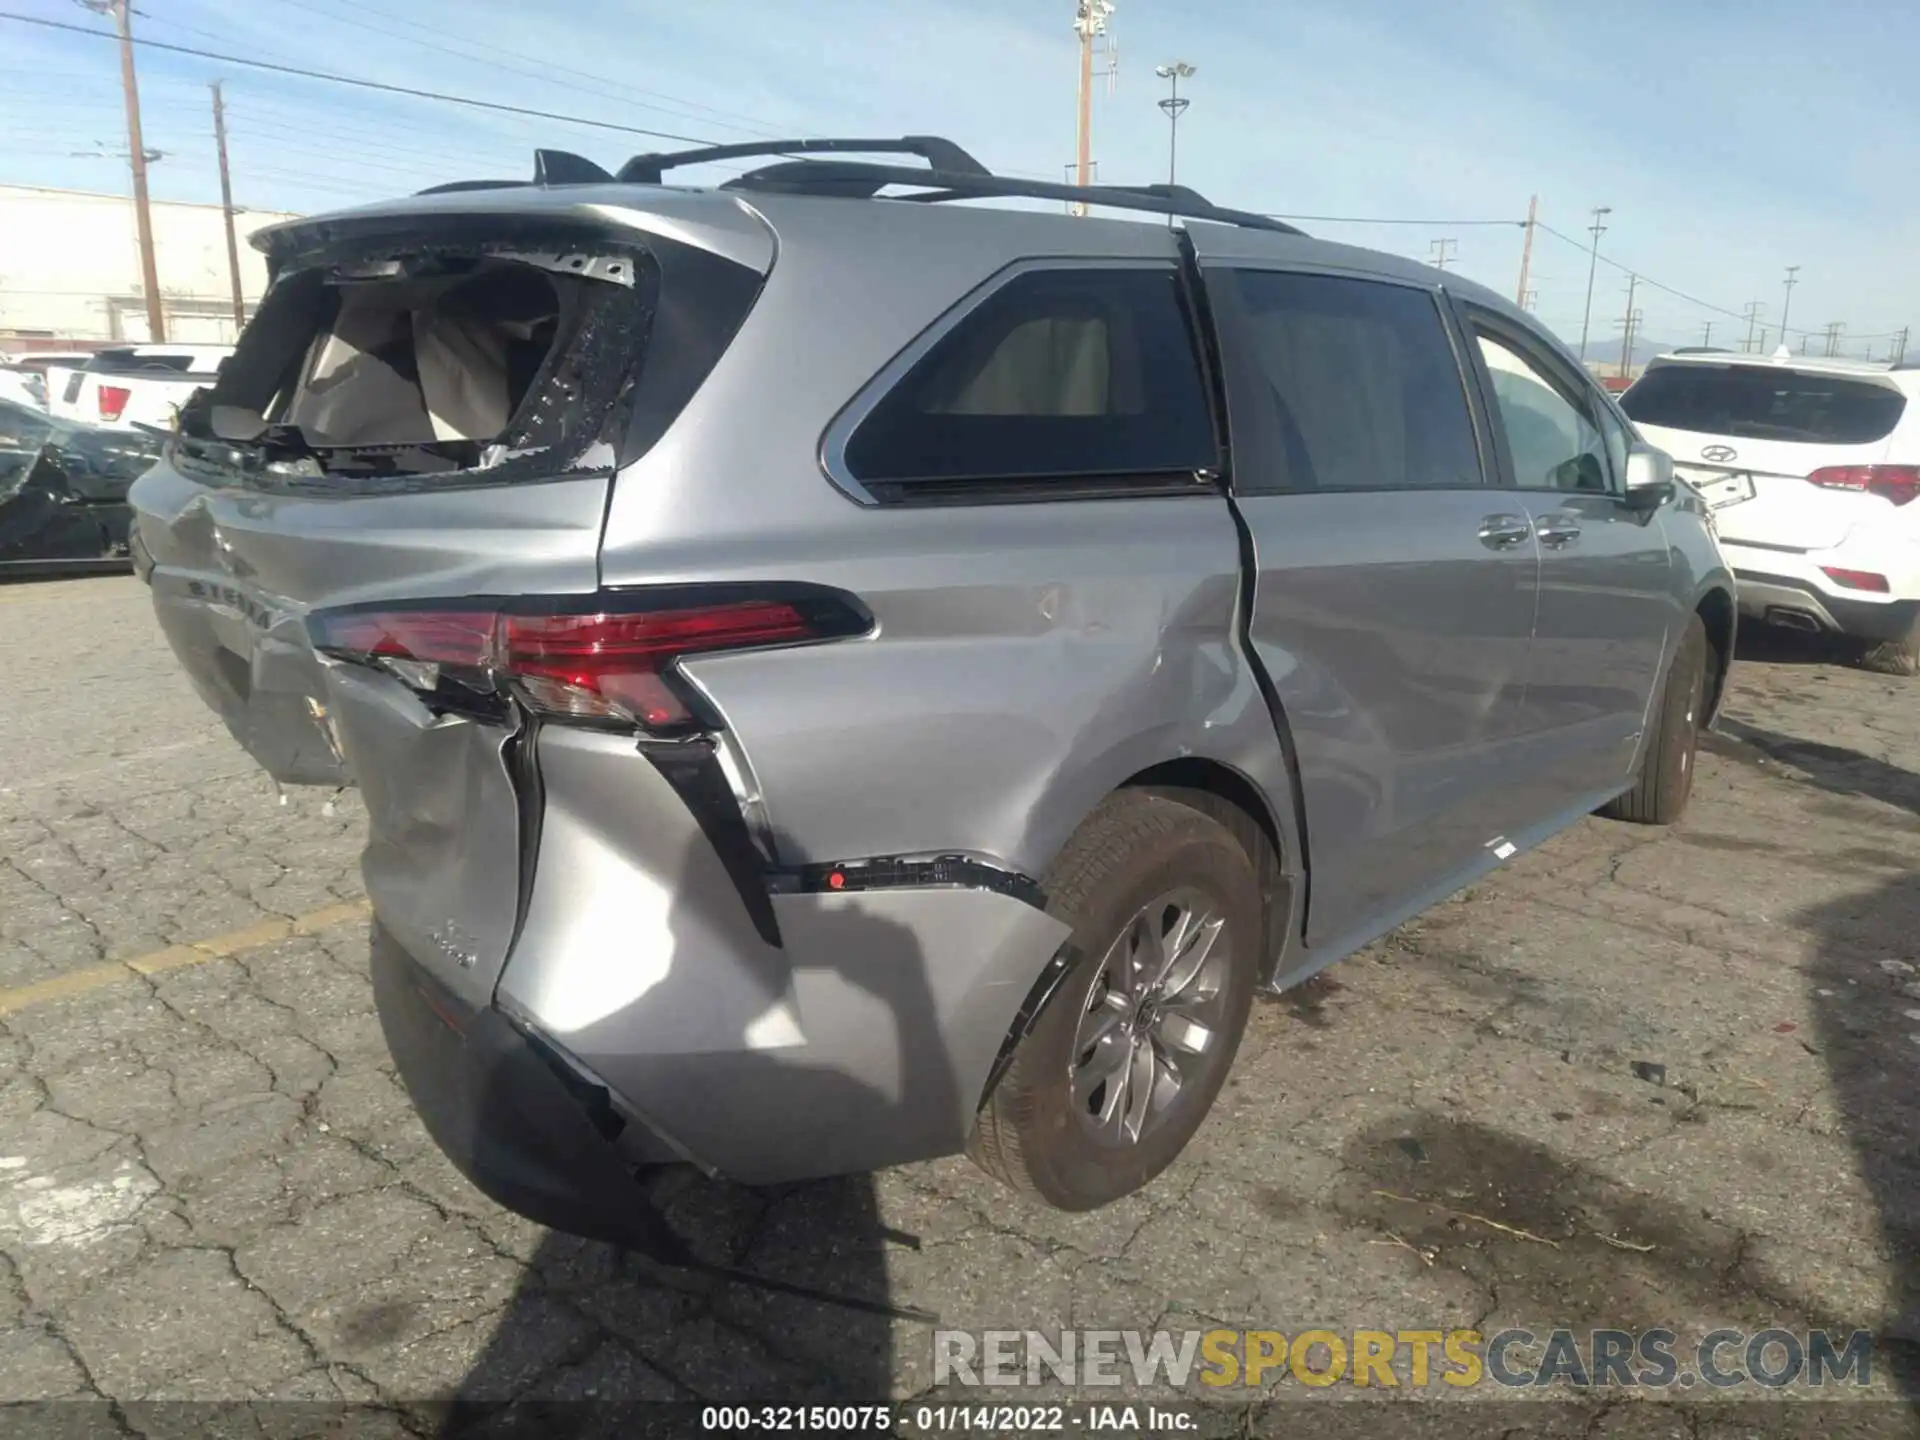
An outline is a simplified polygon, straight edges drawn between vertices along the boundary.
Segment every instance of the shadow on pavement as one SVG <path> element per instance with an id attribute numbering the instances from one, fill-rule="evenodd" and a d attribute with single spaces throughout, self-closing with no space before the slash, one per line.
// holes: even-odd
<path id="1" fill-rule="evenodd" d="M 1795 630 L 1742 618 L 1736 638 L 1736 660 L 1749 662 L 1798 665 L 1832 665 L 1844 658 L 1840 643 L 1831 636 Z"/>
<path id="2" fill-rule="evenodd" d="M 1719 753 L 1746 760 L 1728 741 L 1805 772 L 1809 783 L 1834 795 L 1871 797 L 1920 816 L 1920 775 L 1852 749 L 1805 740 L 1723 715 L 1718 724 L 1718 734 L 1704 739 L 1703 746 Z"/>
<path id="3" fill-rule="evenodd" d="M 1878 882 L 1871 891 L 1817 906 L 1797 918 L 1816 935 L 1818 948 L 1810 968 L 1812 1003 L 1821 1052 L 1834 1086 L 1836 1106 L 1854 1150 L 1858 1170 L 1870 1188 L 1879 1211 L 1878 1260 L 1890 1277 L 1889 1314 L 1881 1321 L 1879 1353 L 1902 1391 L 1920 1414 L 1920 963 L 1920 885 L 1912 875 Z"/>
<path id="4" fill-rule="evenodd" d="M 1890 1276 L 1889 1315 L 1882 1318 L 1880 1356 L 1899 1387 L 1920 1414 L 1920 942 L 1920 875 L 1885 878 L 1863 864 L 1858 878 L 1875 881 L 1871 889 L 1813 906 L 1795 918 L 1814 937 L 1817 949 L 1807 971 L 1821 1055 L 1831 1076 L 1838 1111 L 1880 1215 L 1879 1262 Z M 1920 816 L 1920 774 L 1848 748 L 1808 741 L 1727 718 L 1721 725 L 1727 737 L 1804 773 L 1806 782 L 1833 795 L 1875 799 Z"/>

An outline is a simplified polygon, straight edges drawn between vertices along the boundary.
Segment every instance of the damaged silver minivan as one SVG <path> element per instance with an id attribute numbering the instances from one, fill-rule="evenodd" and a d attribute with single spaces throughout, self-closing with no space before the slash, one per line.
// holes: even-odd
<path id="1" fill-rule="evenodd" d="M 1064 1208 L 1096 1207 L 1146 1185 L 1188 1143 L 1227 1076 L 1255 991 L 1292 985 L 1594 809 L 1653 823 L 1677 816 L 1732 653 L 1733 591 L 1698 502 L 1550 333 L 1480 286 L 1392 257 L 1331 245 L 1172 187 L 1075 189 L 995 176 L 950 142 L 924 138 L 749 145 L 634 159 L 618 173 L 543 151 L 533 184 L 475 183 L 261 232 L 273 284 L 218 383 L 187 406 L 163 461 L 135 486 L 135 561 L 184 669 L 244 746 L 280 781 L 361 787 L 376 999 L 397 1067 L 435 1140 L 487 1194 L 551 1226 L 667 1255 L 674 1247 L 645 1201 L 648 1176 L 684 1163 L 749 1184 L 830 1175 L 967 1150 L 998 1176 Z M 713 190 L 663 184 L 682 164 L 758 156 L 770 162 Z M 1089 200 L 1132 221 L 941 203 L 1005 197 Z"/>

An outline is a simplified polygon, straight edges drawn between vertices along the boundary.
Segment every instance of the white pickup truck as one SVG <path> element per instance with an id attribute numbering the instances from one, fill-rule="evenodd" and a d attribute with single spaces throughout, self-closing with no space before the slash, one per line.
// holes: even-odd
<path id="1" fill-rule="evenodd" d="M 63 384 L 48 387 L 48 408 L 54 417 L 115 430 L 172 429 L 176 410 L 199 388 L 214 384 L 219 364 L 232 352 L 232 346 L 193 344 L 146 344 L 100 350 L 80 369 L 67 372 Z"/>

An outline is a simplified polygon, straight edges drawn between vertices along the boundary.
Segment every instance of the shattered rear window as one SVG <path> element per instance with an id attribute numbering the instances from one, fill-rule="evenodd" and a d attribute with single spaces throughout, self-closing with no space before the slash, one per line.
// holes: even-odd
<path id="1" fill-rule="evenodd" d="M 498 439 L 522 404 L 552 349 L 559 323 L 560 301 L 548 276 L 509 266 L 493 266 L 467 276 L 420 281 L 365 282 L 341 286 L 333 319 L 313 340 L 304 377 L 290 397 L 284 416 L 314 446 L 413 445 L 447 441 L 489 442 Z"/>
<path id="2" fill-rule="evenodd" d="M 622 249 L 575 255 L 442 246 L 405 253 L 342 254 L 279 274 L 218 382 L 181 412 L 183 458 L 237 468 L 252 482 L 279 488 L 383 487 L 456 474 L 498 483 L 606 466 L 644 352 L 657 292 L 657 271 L 643 251 Z"/>

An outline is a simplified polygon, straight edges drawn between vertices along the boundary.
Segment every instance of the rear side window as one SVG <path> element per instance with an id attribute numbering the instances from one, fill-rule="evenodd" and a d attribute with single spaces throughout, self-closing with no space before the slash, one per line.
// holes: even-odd
<path id="1" fill-rule="evenodd" d="M 1218 463 L 1209 407 L 1175 273 L 1171 268 L 1039 270 L 1019 275 L 997 290 L 936 342 L 858 426 L 845 448 L 846 469 L 861 483 L 904 495 L 917 483 L 1024 482 L 1190 478 Z"/>
<path id="2" fill-rule="evenodd" d="M 1478 487 L 1484 482 L 1461 374 L 1434 297 L 1426 291 L 1362 280 L 1243 269 L 1233 275 L 1251 353 L 1235 388 L 1238 402 L 1272 419 L 1272 474 L 1242 475 L 1243 489 L 1356 490 Z"/>
<path id="3" fill-rule="evenodd" d="M 1640 424 L 1730 437 L 1830 445 L 1870 444 L 1889 437 L 1907 405 L 1904 395 L 1888 387 L 1844 376 L 1742 365 L 1668 364 L 1651 367 L 1621 398 L 1627 414 Z"/>

